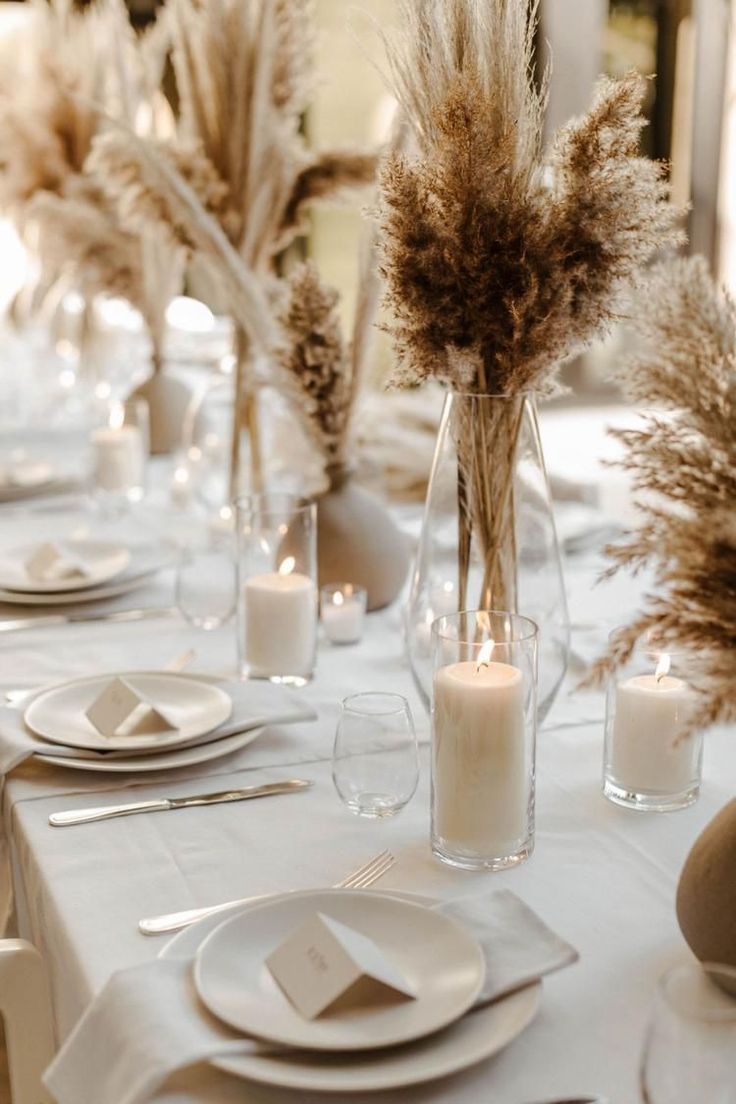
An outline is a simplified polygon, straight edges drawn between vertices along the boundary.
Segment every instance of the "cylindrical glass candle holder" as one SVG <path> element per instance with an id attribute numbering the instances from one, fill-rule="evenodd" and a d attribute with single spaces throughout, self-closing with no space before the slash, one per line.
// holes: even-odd
<path id="1" fill-rule="evenodd" d="M 91 438 L 93 484 L 95 492 L 100 499 L 113 504 L 138 501 L 144 497 L 146 477 L 146 464 L 150 449 L 149 414 L 146 402 L 140 399 L 132 399 L 125 402 L 115 402 L 110 405 L 105 423 L 92 431 Z"/>
<path id="2" fill-rule="evenodd" d="M 433 667 L 431 841 L 433 853 L 445 863 L 469 869 L 501 869 L 518 864 L 530 856 L 534 842 L 535 765 L 538 663 L 538 628 L 531 620 L 505 611 L 469 611 L 442 617 L 432 624 Z"/>
<path id="3" fill-rule="evenodd" d="M 334 644 L 351 644 L 359 642 L 363 634 L 367 603 L 367 591 L 363 587 L 348 583 L 332 583 L 322 587 L 320 593 L 320 605 L 322 626 L 327 639 Z"/>
<path id="4" fill-rule="evenodd" d="M 662 652 L 647 644 L 636 650 L 627 664 L 612 675 L 607 692 L 603 774 L 603 792 L 612 802 L 643 811 L 670 811 L 689 806 L 697 799 L 700 790 L 703 739 L 701 733 L 684 734 L 696 701 L 695 694 L 686 677 L 686 655 Z"/>
<path id="5" fill-rule="evenodd" d="M 294 685 L 304 685 L 312 676 L 316 659 L 317 613 L 316 507 L 291 495 L 266 493 L 241 497 L 236 503 L 236 520 L 238 556 L 238 650 L 241 675 Z"/>

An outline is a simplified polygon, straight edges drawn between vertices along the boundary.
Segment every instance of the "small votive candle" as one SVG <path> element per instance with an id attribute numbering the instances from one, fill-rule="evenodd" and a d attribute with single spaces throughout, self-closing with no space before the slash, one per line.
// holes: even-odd
<path id="1" fill-rule="evenodd" d="M 334 583 L 322 587 L 320 593 L 321 618 L 325 633 L 329 641 L 334 644 L 350 644 L 359 642 L 363 635 L 367 601 L 367 593 L 364 587 L 348 583 Z"/>
<path id="2" fill-rule="evenodd" d="M 695 702 L 694 693 L 685 679 L 670 673 L 672 659 L 668 653 L 657 654 L 650 651 L 637 656 L 630 666 L 610 680 L 607 702 L 603 781 L 603 794 L 615 803 L 645 811 L 669 811 L 686 807 L 697 799 L 700 787 L 702 752 L 702 733 L 684 734 Z"/>

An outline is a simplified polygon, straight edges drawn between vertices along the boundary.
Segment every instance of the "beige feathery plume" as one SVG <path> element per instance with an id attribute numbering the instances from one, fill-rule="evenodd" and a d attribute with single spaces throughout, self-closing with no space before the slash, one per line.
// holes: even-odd
<path id="1" fill-rule="evenodd" d="M 47 274 L 91 296 L 102 293 L 122 296 L 141 311 L 152 340 L 154 365 L 160 365 L 167 305 L 180 286 L 184 252 L 159 230 L 131 231 L 89 170 L 93 143 L 107 125 L 108 116 L 122 117 L 132 126 L 141 108 L 150 108 L 160 76 L 163 53 L 160 30 L 137 41 L 122 0 L 100 0 L 79 12 L 62 0 L 37 4 L 25 49 L 20 56 L 25 78 L 16 90 L 10 83 L 0 91 L 0 202 L 32 236 Z"/>
<path id="2" fill-rule="evenodd" d="M 276 360 L 282 390 L 309 437 L 328 467 L 341 463 L 344 458 L 348 426 L 352 405 L 352 366 L 341 328 L 338 293 L 321 282 L 316 266 L 309 262 L 297 267 L 287 281 L 285 300 L 277 318 L 285 335 L 281 351 Z"/>
<path id="3" fill-rule="evenodd" d="M 217 0 L 201 6 L 194 0 L 169 0 L 174 30 L 174 66 L 181 97 L 180 135 L 197 141 L 227 189 L 227 203 L 221 214 L 222 227 L 249 267 L 261 273 L 271 273 L 275 257 L 304 229 L 304 213 L 313 202 L 336 195 L 347 187 L 369 184 L 375 176 L 376 155 L 347 151 L 310 152 L 302 132 L 302 119 L 314 88 L 312 0 Z"/>
<path id="4" fill-rule="evenodd" d="M 716 286 L 702 257 L 668 263 L 654 269 L 635 322 L 642 343 L 639 353 L 623 368 L 623 383 L 633 400 L 660 411 L 645 415 L 643 428 L 615 433 L 627 449 L 620 465 L 631 474 L 644 519 L 625 542 L 606 549 L 613 563 L 608 575 L 624 567 L 635 571 L 645 565 L 653 568 L 656 592 L 647 596 L 642 612 L 617 634 L 610 651 L 595 664 L 589 682 L 600 681 L 629 659 L 639 640 L 657 640 L 657 649 L 692 653 L 687 665 L 700 692 L 699 710 L 693 722 L 698 727 L 736 719 L 736 406 L 736 303 Z"/>

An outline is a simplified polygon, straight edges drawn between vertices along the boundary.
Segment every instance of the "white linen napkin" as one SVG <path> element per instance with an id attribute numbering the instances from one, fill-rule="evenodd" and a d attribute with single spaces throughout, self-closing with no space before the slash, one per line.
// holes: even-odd
<path id="1" fill-rule="evenodd" d="M 191 741 L 181 747 L 212 742 L 250 729 L 264 726 L 314 720 L 317 716 L 315 710 L 301 698 L 284 688 L 271 684 L 251 681 L 220 684 L 233 700 L 233 710 L 227 721 L 200 739 Z M 6 775 L 26 759 L 36 753 L 67 758 L 120 759 L 131 755 L 129 751 L 94 752 L 48 743 L 30 733 L 23 722 L 23 710 L 3 706 L 0 710 L 0 776 Z"/>
<path id="2" fill-rule="evenodd" d="M 47 1071 L 44 1081 L 59 1104 L 145 1104 L 171 1076 L 187 1066 L 227 1055 L 279 1052 L 279 1047 L 240 1036 L 214 1018 L 200 1002 L 192 982 L 191 959 L 155 961 L 114 974 L 72 1032 Z M 476 1004 L 487 1004 L 577 960 L 576 950 L 550 930 L 536 914 L 510 891 L 500 891 L 441 904 L 436 907 L 465 925 L 481 945 L 486 961 L 486 981 Z"/>

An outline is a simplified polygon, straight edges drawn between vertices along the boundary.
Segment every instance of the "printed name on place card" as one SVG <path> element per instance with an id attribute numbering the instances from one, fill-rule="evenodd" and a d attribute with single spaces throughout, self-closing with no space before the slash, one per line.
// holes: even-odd
<path id="1" fill-rule="evenodd" d="M 373 940 L 330 917 L 318 912 L 303 924 L 267 958 L 266 963 L 276 982 L 300 1014 L 308 1019 L 314 1019 L 328 1010 L 332 1013 L 370 1007 L 398 999 L 414 999 L 415 989 Z"/>
<path id="2" fill-rule="evenodd" d="M 86 711 L 85 715 L 100 734 L 107 737 L 133 735 L 145 728 L 145 732 L 162 732 L 175 730 L 177 726 L 142 695 L 125 679 L 116 677 L 107 684 Z"/>

